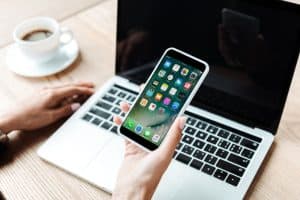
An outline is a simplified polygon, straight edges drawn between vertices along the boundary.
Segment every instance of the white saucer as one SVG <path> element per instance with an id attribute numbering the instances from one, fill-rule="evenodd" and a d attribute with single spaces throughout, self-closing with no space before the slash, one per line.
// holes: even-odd
<path id="1" fill-rule="evenodd" d="M 46 62 L 40 63 L 35 62 L 35 61 L 24 56 L 19 49 L 15 43 L 8 47 L 6 58 L 7 65 L 9 69 L 17 74 L 28 77 L 40 77 L 52 75 L 62 71 L 69 67 L 76 59 L 79 53 L 79 48 L 76 40 L 72 40 L 71 42 L 59 48 L 56 55 L 50 60 Z"/>

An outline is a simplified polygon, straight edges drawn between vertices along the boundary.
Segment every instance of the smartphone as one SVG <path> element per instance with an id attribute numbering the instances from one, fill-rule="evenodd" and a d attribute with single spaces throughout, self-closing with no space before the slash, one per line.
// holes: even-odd
<path id="1" fill-rule="evenodd" d="M 148 150 L 156 150 L 163 141 L 170 128 L 177 116 L 182 115 L 184 111 L 189 104 L 201 85 L 209 70 L 209 67 L 207 63 L 184 52 L 174 48 L 168 48 L 158 62 L 152 73 L 147 81 L 143 90 L 139 95 L 128 113 L 119 129 L 120 134 L 124 136 L 131 141 Z"/>

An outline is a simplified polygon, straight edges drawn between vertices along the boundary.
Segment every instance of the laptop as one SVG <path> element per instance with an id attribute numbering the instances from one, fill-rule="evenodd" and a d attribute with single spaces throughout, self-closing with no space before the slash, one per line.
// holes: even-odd
<path id="1" fill-rule="evenodd" d="M 119 107 L 121 100 L 134 104 L 141 83 L 145 82 L 162 53 L 169 47 L 176 47 L 208 62 L 210 66 L 210 72 L 185 113 L 187 119 L 182 138 L 175 151 L 173 160 L 161 180 L 161 181 L 152 199 L 243 199 L 272 144 L 281 118 L 299 54 L 300 42 L 300 9 L 299 5 L 281 1 L 237 0 L 213 0 L 204 2 L 196 0 L 183 1 L 171 0 L 134 0 L 128 1 L 118 0 L 116 60 L 114 66 L 116 74 L 108 81 L 71 117 L 39 148 L 38 155 L 43 159 L 108 192 L 113 191 L 118 171 L 124 155 L 124 139 L 118 135 L 118 128 L 113 122 L 113 115 L 125 116 Z"/>

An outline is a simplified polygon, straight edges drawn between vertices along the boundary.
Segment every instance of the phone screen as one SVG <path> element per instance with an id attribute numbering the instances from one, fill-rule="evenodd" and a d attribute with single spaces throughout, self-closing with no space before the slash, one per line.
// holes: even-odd
<path id="1" fill-rule="evenodd" d="M 123 123 L 122 128 L 140 137 L 156 146 L 160 145 L 178 114 L 199 80 L 203 72 L 199 67 L 192 66 L 177 58 L 171 56 L 167 54 L 161 61 L 148 82 L 143 91 Z"/>

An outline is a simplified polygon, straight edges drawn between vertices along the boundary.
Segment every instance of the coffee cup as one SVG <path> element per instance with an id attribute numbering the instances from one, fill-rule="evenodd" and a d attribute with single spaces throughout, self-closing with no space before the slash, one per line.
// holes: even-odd
<path id="1" fill-rule="evenodd" d="M 16 26 L 16 27 L 13 33 L 13 38 L 22 54 L 27 57 L 37 62 L 46 62 L 52 59 L 57 53 L 59 48 L 67 44 L 72 41 L 73 37 L 73 33 L 69 29 L 60 27 L 59 23 L 54 19 L 47 17 L 37 17 L 26 20 L 20 24 Z"/>

